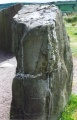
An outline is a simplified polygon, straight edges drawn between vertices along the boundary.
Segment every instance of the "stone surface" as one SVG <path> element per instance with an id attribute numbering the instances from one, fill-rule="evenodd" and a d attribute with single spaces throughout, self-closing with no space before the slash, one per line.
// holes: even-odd
<path id="1" fill-rule="evenodd" d="M 11 107 L 11 112 L 10 119 L 31 120 L 57 120 L 64 108 L 67 103 L 68 100 L 71 92 L 72 80 L 72 59 L 69 42 L 69 38 L 66 32 L 64 24 L 63 25 L 62 15 L 58 8 L 53 5 L 52 6 L 46 5 L 48 6 L 35 5 L 31 5 L 33 6 L 23 6 L 23 8 L 14 16 L 13 29 L 13 51 L 16 57 L 17 61 L 17 74 L 13 81 L 12 88 L 12 95 L 13 95 Z"/>
<path id="2" fill-rule="evenodd" d="M 15 5 L 10 7 L 2 10 L 0 10 L 0 49 L 10 52 L 12 51 L 12 19 L 15 14 L 21 9 L 22 5 L 21 4 L 17 4 Z"/>

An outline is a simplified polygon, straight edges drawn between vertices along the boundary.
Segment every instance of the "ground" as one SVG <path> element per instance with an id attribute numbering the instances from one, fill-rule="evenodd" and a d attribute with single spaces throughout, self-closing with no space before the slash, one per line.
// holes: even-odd
<path id="1" fill-rule="evenodd" d="M 3 53 L 1 50 L 0 53 L 0 109 L 1 107 L 0 112 L 0 120 L 9 120 L 9 114 L 8 114 L 10 111 L 9 105 L 11 104 L 12 96 L 12 82 L 15 75 L 16 67 L 17 63 L 16 62 L 15 56 L 11 55 L 13 54 L 9 54 Z M 73 93 L 77 94 L 77 58 L 74 58 L 73 61 L 74 69 L 73 74 L 74 74 L 73 78 L 72 93 Z M 7 118 L 5 118 L 5 113 L 6 115 Z"/>
<path id="2" fill-rule="evenodd" d="M 15 57 L 11 54 L 7 54 L 0 51 L 0 120 L 9 120 L 10 106 L 12 98 L 12 81 L 15 75 L 16 65 L 16 61 Z"/>

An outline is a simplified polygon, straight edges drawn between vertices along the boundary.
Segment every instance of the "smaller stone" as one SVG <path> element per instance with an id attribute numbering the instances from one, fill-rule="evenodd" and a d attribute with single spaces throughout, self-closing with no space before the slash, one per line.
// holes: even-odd
<path id="1" fill-rule="evenodd" d="M 0 10 L 0 49 L 7 52 L 12 52 L 12 27 L 13 17 L 16 13 L 17 15 L 17 12 L 21 9 L 22 5 L 20 4 L 16 4 L 12 6 L 11 7 Z"/>

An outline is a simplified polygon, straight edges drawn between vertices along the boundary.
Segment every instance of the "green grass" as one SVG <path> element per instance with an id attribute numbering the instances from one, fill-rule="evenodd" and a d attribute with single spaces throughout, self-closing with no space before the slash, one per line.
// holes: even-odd
<path id="1" fill-rule="evenodd" d="M 67 32 L 70 38 L 70 44 L 72 52 L 73 57 L 77 57 L 77 21 L 70 23 L 69 21 L 69 23 L 65 21 L 65 24 Z"/>
<path id="2" fill-rule="evenodd" d="M 62 114 L 61 118 L 58 119 L 61 120 L 77 120 L 77 95 L 72 94 L 70 97 L 70 99 L 68 104 L 65 108 L 64 112 Z"/>
<path id="3" fill-rule="evenodd" d="M 73 15 L 73 16 L 66 17 L 64 18 L 66 22 L 70 23 L 75 22 L 77 21 L 77 15 Z"/>

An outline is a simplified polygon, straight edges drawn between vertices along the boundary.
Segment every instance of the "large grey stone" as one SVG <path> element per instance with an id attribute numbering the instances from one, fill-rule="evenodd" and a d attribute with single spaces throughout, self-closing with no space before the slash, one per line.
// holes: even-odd
<path id="1" fill-rule="evenodd" d="M 15 14 L 21 9 L 22 5 L 21 4 L 17 4 L 15 5 L 14 5 L 8 8 L 1 10 L 0 11 L 0 49 L 5 51 L 12 52 L 12 21 L 13 23 L 12 19 Z"/>
<path id="2" fill-rule="evenodd" d="M 23 6 L 23 8 L 14 16 L 13 29 L 13 51 L 16 57 L 17 61 L 17 74 L 13 81 L 12 89 L 13 95 L 11 110 L 11 119 L 32 120 L 57 120 L 64 108 L 67 103 L 68 100 L 71 92 L 72 80 L 72 58 L 70 49 L 69 38 L 66 32 L 65 27 L 63 23 L 62 14 L 58 9 L 57 7 L 53 5 L 49 6 L 49 5 L 44 6 L 38 5 L 32 5 L 30 6 Z"/>

